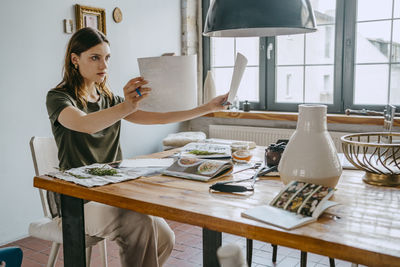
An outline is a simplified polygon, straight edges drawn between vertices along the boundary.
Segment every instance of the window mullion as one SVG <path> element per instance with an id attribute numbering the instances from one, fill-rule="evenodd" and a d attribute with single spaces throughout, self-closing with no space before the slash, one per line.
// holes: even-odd
<path id="1" fill-rule="evenodd" d="M 210 56 L 211 54 L 210 38 L 202 35 L 203 58 L 203 85 L 206 78 L 207 72 L 210 70 L 211 62 Z M 210 5 L 210 0 L 202 0 L 202 21 L 205 21 L 209 5 Z M 204 24 L 203 22 L 202 29 L 202 33 L 204 30 Z"/>
<path id="2" fill-rule="evenodd" d="M 392 58 L 393 40 L 393 36 L 394 18 L 394 12 L 395 0 L 392 0 L 392 9 L 391 28 L 390 38 L 389 55 L 389 59 L 388 82 L 388 93 L 387 104 L 390 104 L 391 92 L 391 76 L 392 62 Z"/>
<path id="3" fill-rule="evenodd" d="M 268 110 L 279 110 L 276 101 L 276 69 L 275 65 L 276 61 L 276 46 L 277 42 L 275 37 L 269 37 L 265 38 L 266 42 L 266 47 L 265 45 L 266 53 L 265 59 L 266 61 L 266 69 L 265 73 L 266 79 L 266 102 Z"/>
<path id="4" fill-rule="evenodd" d="M 337 0 L 336 5 L 336 11 L 335 18 L 336 16 L 335 27 L 335 38 L 334 75 L 334 79 L 333 84 L 334 88 L 333 97 L 333 104 L 330 108 L 328 105 L 328 112 L 338 112 L 343 113 L 344 111 L 343 98 L 344 94 L 343 89 L 343 69 L 344 46 L 344 37 L 345 25 L 344 21 L 345 17 L 345 4 L 346 0 Z"/>
<path id="5" fill-rule="evenodd" d="M 254 108 L 257 109 L 263 110 L 268 108 L 267 103 L 267 93 L 268 89 L 267 82 L 267 61 L 268 63 L 267 56 L 267 48 L 268 44 L 267 39 L 266 37 L 260 37 L 259 42 L 259 106 Z"/>
<path id="6" fill-rule="evenodd" d="M 342 63 L 343 73 L 342 77 L 343 89 L 343 109 L 351 108 L 353 106 L 354 96 L 354 88 L 355 50 L 356 26 L 357 8 L 357 4 L 356 0 L 338 0 L 343 2 L 344 12 L 344 23 L 343 27 L 344 31 L 343 37 L 344 36 L 342 44 L 343 44 L 343 58 Z"/>
<path id="7" fill-rule="evenodd" d="M 307 46 L 306 48 L 307 42 L 307 38 L 306 34 L 304 34 L 303 47 L 303 86 L 303 96 L 302 103 L 305 103 L 306 85 L 306 65 L 305 67 L 306 61 L 306 52 Z"/>

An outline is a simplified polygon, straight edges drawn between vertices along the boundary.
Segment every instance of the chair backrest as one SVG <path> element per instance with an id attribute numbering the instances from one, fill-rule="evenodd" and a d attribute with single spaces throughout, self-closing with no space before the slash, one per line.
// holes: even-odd
<path id="1" fill-rule="evenodd" d="M 33 136 L 30 141 L 30 146 L 36 175 L 42 175 L 48 172 L 55 171 L 55 168 L 58 168 L 59 164 L 58 155 L 58 150 L 54 138 L 50 137 L 37 137 Z"/>
<path id="2" fill-rule="evenodd" d="M 30 147 L 34 166 L 36 175 L 41 175 L 57 170 L 54 168 L 58 168 L 59 164 L 58 155 L 58 150 L 54 138 L 50 137 L 37 137 L 33 136 L 30 141 Z M 49 208 L 48 208 L 46 195 L 44 190 L 39 189 L 40 196 L 42 204 L 44 215 L 49 218 Z"/>

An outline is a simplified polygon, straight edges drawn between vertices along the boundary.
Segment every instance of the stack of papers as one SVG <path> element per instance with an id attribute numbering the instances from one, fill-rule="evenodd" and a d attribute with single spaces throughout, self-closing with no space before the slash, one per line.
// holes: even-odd
<path id="1" fill-rule="evenodd" d="M 77 168 L 74 168 L 64 171 L 51 172 L 47 175 L 57 178 L 78 184 L 87 187 L 101 186 L 112 183 L 116 183 L 128 180 L 132 180 L 144 176 L 159 174 L 173 163 L 174 159 L 136 159 L 134 160 L 123 160 L 119 168 L 113 168 L 106 164 L 94 164 Z M 116 170 L 116 174 L 112 175 L 106 175 L 102 176 L 89 174 L 88 170 L 93 168 L 110 169 Z"/>

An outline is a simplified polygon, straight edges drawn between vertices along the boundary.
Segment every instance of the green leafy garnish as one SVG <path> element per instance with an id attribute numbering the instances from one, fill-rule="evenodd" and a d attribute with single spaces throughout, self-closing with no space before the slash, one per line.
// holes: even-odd
<path id="1" fill-rule="evenodd" d="M 196 155 L 209 155 L 222 154 L 224 153 L 212 152 L 208 151 L 196 150 L 192 150 L 188 152 L 188 153 Z"/>
<path id="2" fill-rule="evenodd" d="M 105 164 L 104 166 L 99 168 L 100 167 L 90 168 L 89 168 L 84 171 L 91 175 L 98 176 L 119 176 L 117 170 L 112 168 L 104 168 Z M 62 172 L 72 176 L 79 179 L 88 179 L 93 178 L 90 176 L 84 176 L 73 173 L 68 171 L 69 170 L 64 170 L 59 168 L 55 168 Z"/>
<path id="3" fill-rule="evenodd" d="M 113 169 L 105 168 L 90 168 L 86 170 L 88 174 L 99 176 L 113 176 L 117 174 L 118 173 L 117 170 Z"/>
<path id="4" fill-rule="evenodd" d="M 83 176 L 72 173 L 67 171 L 67 170 L 61 168 L 53 167 L 63 173 L 65 173 L 79 179 L 87 179 L 91 177 L 89 177 Z"/>

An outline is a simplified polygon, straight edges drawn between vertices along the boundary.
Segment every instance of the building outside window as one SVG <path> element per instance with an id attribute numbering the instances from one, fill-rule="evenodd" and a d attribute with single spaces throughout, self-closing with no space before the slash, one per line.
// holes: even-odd
<path id="1" fill-rule="evenodd" d="M 215 78 L 215 82 L 217 90 L 217 93 L 223 93 L 225 88 L 229 88 L 233 70 L 236 52 L 239 52 L 248 58 L 248 64 L 238 91 L 238 98 L 242 100 L 242 101 L 247 100 L 255 102 L 259 100 L 259 90 L 254 88 L 259 88 L 259 38 L 211 38 L 210 55 L 211 55 L 210 66 Z"/>
<path id="2" fill-rule="evenodd" d="M 238 94 L 240 101 L 250 100 L 258 110 L 297 111 L 297 105 L 301 103 L 318 103 L 327 104 L 330 112 L 342 112 L 347 108 L 363 108 L 382 109 L 387 104 L 400 105 L 400 0 L 380 0 L 378 6 L 376 0 L 311 0 L 315 14 L 318 30 L 314 33 L 263 38 L 204 38 L 209 44 L 204 51 L 205 57 L 205 69 L 212 69 L 216 82 L 217 93 L 224 93 L 229 87 L 236 53 L 239 52 L 245 55 L 249 60 Z"/>
<path id="3" fill-rule="evenodd" d="M 355 66 L 354 100 L 355 104 L 364 105 L 384 105 L 390 102 L 390 104 L 400 104 L 400 89 L 398 86 L 400 66 L 400 62 L 399 58 L 395 56 L 396 50 L 400 43 L 400 20 L 398 14 L 394 11 L 400 9 L 400 1 L 396 0 L 383 0 L 379 1 L 379 8 L 376 8 L 376 1 L 370 0 L 359 0 L 357 4 L 356 33 Z"/>

